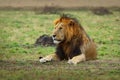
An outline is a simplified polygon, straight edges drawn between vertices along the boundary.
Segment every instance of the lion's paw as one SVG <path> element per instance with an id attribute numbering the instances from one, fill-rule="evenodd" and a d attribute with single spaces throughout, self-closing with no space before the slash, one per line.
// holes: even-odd
<path id="1" fill-rule="evenodd" d="M 73 61 L 74 60 L 68 60 L 67 64 L 68 62 L 68 64 L 72 64 L 76 65 L 78 63 Z"/>
<path id="2" fill-rule="evenodd" d="M 44 63 L 48 61 L 44 58 L 42 58 L 40 60 L 39 59 L 40 63 Z"/>

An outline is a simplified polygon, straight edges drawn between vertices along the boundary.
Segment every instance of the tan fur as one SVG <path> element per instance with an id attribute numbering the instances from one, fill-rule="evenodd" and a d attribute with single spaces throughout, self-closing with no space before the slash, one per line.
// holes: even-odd
<path id="1" fill-rule="evenodd" d="M 40 59 L 41 64 L 42 63 L 54 60 L 59 60 L 56 54 L 51 54 L 45 57 Z"/>
<path id="2" fill-rule="evenodd" d="M 76 56 L 69 60 L 68 61 L 69 64 L 75 64 L 76 65 L 78 63 L 86 60 L 85 55 L 86 54 L 82 54 L 77 56 Z"/>

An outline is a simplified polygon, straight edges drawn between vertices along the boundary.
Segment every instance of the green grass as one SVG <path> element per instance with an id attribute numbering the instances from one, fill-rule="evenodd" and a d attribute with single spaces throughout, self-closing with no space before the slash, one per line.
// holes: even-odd
<path id="1" fill-rule="evenodd" d="M 92 63 L 92 65 L 87 62 L 89 64 L 85 65 L 86 61 L 85 63 L 81 63 L 76 66 L 68 65 L 66 61 L 60 62 L 54 62 L 43 64 L 39 63 L 38 60 L 39 56 L 44 56 L 54 52 L 55 48 L 53 47 L 43 47 L 41 46 L 37 47 L 33 47 L 32 44 L 34 44 L 36 40 L 40 35 L 45 34 L 51 35 L 53 27 L 53 20 L 54 20 L 59 17 L 59 15 L 53 14 L 37 14 L 36 15 L 34 11 L 2 11 L 1 9 L 0 14 L 0 79 L 3 80 L 34 80 L 80 80 L 117 80 L 120 78 L 119 74 L 120 74 L 119 68 L 120 70 L 120 64 L 114 64 L 113 66 L 117 67 L 117 69 L 106 70 L 104 69 L 107 65 L 108 68 L 112 64 L 100 63 L 104 67 L 103 70 L 97 68 L 98 64 Z M 113 14 L 101 16 L 95 15 L 91 12 L 91 11 L 88 10 L 84 11 L 63 11 L 63 13 L 71 14 L 75 16 L 80 22 L 85 29 L 88 34 L 92 37 L 97 44 L 98 55 L 98 59 L 101 60 L 112 60 L 119 60 L 120 54 L 120 24 L 120 12 L 118 11 L 114 11 L 110 10 L 114 13 Z M 83 66 L 87 66 L 91 67 L 86 70 L 81 70 L 81 68 L 84 69 Z"/>
<path id="2" fill-rule="evenodd" d="M 50 70 L 49 72 L 47 71 L 40 71 L 32 69 L 29 71 L 21 70 L 16 72 L 10 71 L 4 72 L 6 71 L 2 70 L 0 71 L 4 74 L 8 74 L 6 78 L 6 75 L 2 75 L 1 78 L 1 80 L 5 80 L 3 79 L 10 80 L 14 80 L 12 79 L 17 80 L 34 80 L 32 79 L 36 80 L 79 80 L 77 79 L 84 80 L 94 80 L 92 79 L 97 80 L 117 80 L 116 78 L 120 79 L 119 78 L 119 73 L 117 72 L 109 72 L 109 73 L 105 71 L 106 72 L 102 72 L 97 74 L 94 72 L 86 71 L 80 70 L 82 71 L 70 71 L 68 70 L 64 71 L 60 69 L 61 70 Z M 85 74 L 87 74 L 89 73 L 89 75 L 88 75 Z M 90 74 L 94 74 L 92 75 L 90 75 Z M 106 76 L 106 77 L 104 76 L 105 74 Z M 86 76 L 85 76 L 83 75 L 87 75 Z M 69 71 L 69 75 L 68 73 Z M 99 74 L 99 78 L 98 76 Z M 32 75 L 32 78 L 31 77 Z"/>

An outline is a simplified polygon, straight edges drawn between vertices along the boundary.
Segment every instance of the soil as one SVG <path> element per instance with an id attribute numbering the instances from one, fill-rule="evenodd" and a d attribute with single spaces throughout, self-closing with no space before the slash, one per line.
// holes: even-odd
<path id="1" fill-rule="evenodd" d="M 54 45 L 53 40 L 51 36 L 44 34 L 38 38 L 37 39 L 35 43 L 35 46 L 40 46 L 38 45 L 45 46 L 55 46 L 55 43 Z"/>
<path id="2" fill-rule="evenodd" d="M 0 0 L 0 10 L 34 10 L 36 14 L 46 14 L 50 13 L 55 14 L 60 14 L 60 11 L 63 10 L 87 10 L 85 9 L 89 10 L 88 9 L 92 11 L 94 14 L 99 15 L 103 15 L 112 14 L 112 12 L 111 12 L 107 9 L 111 8 L 115 10 L 119 10 L 120 12 L 120 0 L 68 0 L 70 1 L 66 0 L 63 2 L 60 0 L 50 0 L 52 1 L 48 0 L 11 0 L 13 1 L 9 0 Z"/>
<path id="3" fill-rule="evenodd" d="M 120 7 L 120 0 L 63 0 L 65 1 L 57 0 L 3 0 L 5 1 L 1 0 L 0 1 L 0 9 L 24 9 L 22 10 L 26 9 L 24 10 L 29 9 L 38 9 L 38 10 L 40 9 L 48 6 L 49 7 L 54 7 L 65 8 L 63 9 L 67 8 L 71 9 L 73 8 L 77 8 L 77 9 L 79 8 L 90 7 L 88 8 L 93 7 L 93 8 L 100 7 L 107 7 L 105 8 L 114 7 Z"/>
<path id="4" fill-rule="evenodd" d="M 19 70 L 21 69 L 30 70 L 34 68 L 41 70 L 41 69 L 44 70 L 57 69 L 55 68 L 60 69 L 72 69 L 87 70 L 105 70 L 103 71 L 110 70 L 119 70 L 120 72 L 120 59 L 113 59 L 109 60 L 98 60 L 90 61 L 82 62 L 76 65 L 71 65 L 67 64 L 67 61 L 61 61 L 57 62 L 59 61 L 55 61 L 44 63 L 40 63 L 38 59 L 38 61 L 30 61 L 32 60 L 26 61 L 5 61 L 1 60 L 0 63 L 0 69 L 3 70 L 1 69 L 8 70 Z"/>
<path id="5" fill-rule="evenodd" d="M 111 10 L 106 9 L 108 8 L 101 7 L 99 8 L 92 9 L 92 12 L 97 15 L 106 15 L 111 14 L 113 13 L 109 11 Z"/>

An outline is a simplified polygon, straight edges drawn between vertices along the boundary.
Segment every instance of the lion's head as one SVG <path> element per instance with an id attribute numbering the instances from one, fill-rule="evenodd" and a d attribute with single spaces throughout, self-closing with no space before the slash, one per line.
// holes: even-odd
<path id="1" fill-rule="evenodd" d="M 72 39 L 76 37 L 81 37 L 78 35 L 82 32 L 80 30 L 84 28 L 80 27 L 80 25 L 76 19 L 65 16 L 63 16 L 58 19 L 54 21 L 55 25 L 53 32 L 53 35 L 52 35 L 54 43 L 58 44 L 62 42 L 68 42 L 72 40 Z"/>

